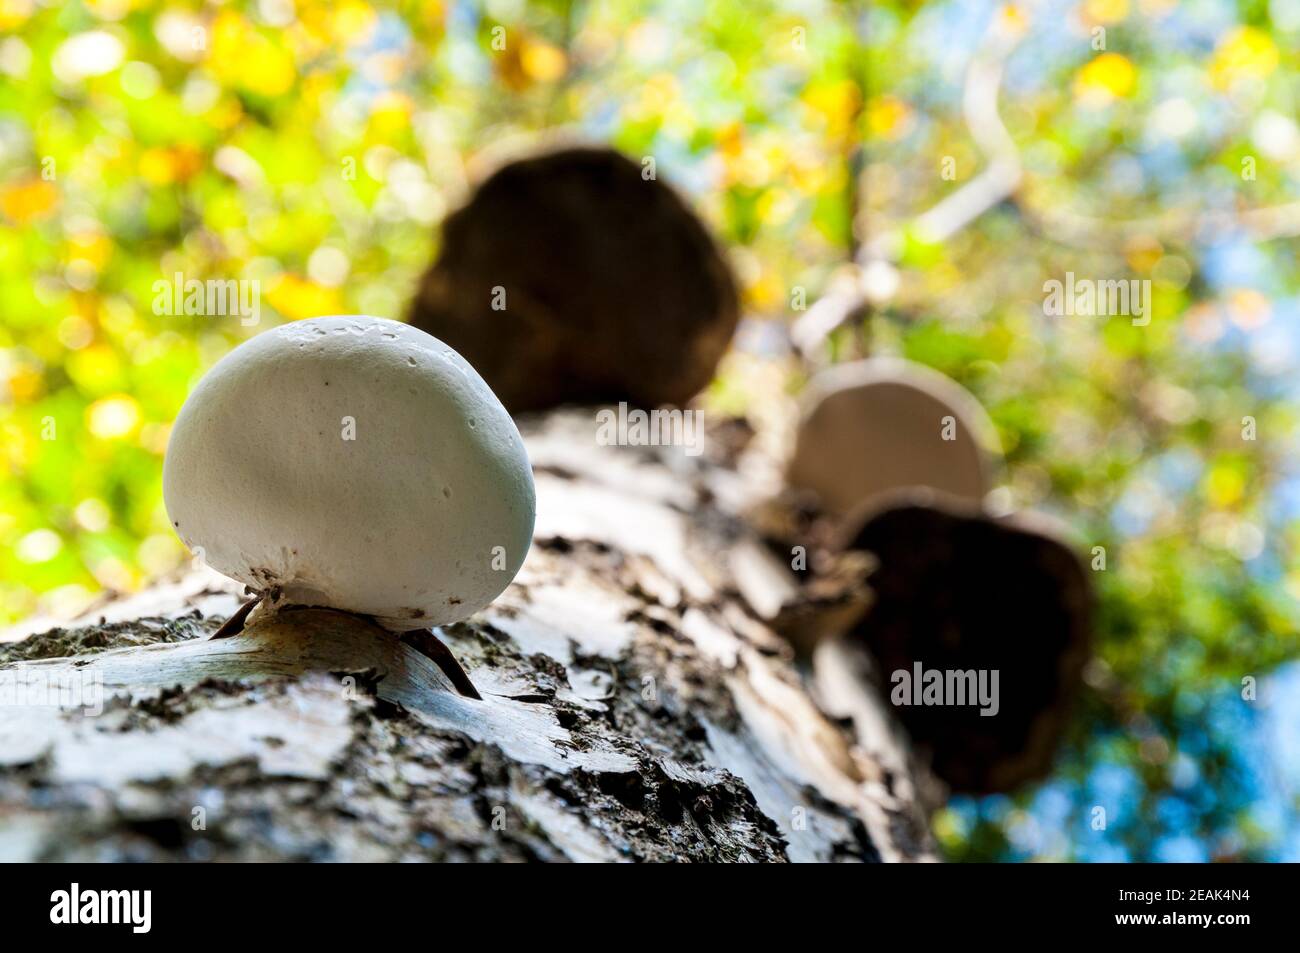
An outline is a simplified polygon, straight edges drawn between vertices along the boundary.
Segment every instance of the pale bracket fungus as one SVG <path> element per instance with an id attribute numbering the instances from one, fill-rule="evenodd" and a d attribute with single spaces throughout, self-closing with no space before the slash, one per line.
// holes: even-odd
<path id="1" fill-rule="evenodd" d="M 978 401 L 955 381 L 924 365 L 892 357 L 877 357 L 832 367 L 818 374 L 810 383 L 787 477 L 791 486 L 813 492 L 824 511 L 842 517 L 896 491 L 926 486 L 956 499 L 979 504 L 988 491 L 1001 454 L 994 426 Z"/>

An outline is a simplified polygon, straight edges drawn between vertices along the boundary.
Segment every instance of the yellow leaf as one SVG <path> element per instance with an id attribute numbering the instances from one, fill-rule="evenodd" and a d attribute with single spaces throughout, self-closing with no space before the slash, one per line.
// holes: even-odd
<path id="1" fill-rule="evenodd" d="M 357 0 L 349 0 L 338 5 L 333 11 L 332 20 L 332 30 L 337 41 L 345 45 L 353 45 L 366 42 L 378 19 L 371 6 Z"/>
<path id="2" fill-rule="evenodd" d="M 210 113 L 210 121 L 215 128 L 228 130 L 233 128 L 240 122 L 244 115 L 242 106 L 237 98 L 229 97 L 222 100 Z"/>
<path id="3" fill-rule="evenodd" d="M 908 104 L 894 97 L 886 95 L 874 98 L 869 103 L 867 109 L 867 126 L 870 136 L 885 139 L 898 139 L 906 132 L 912 113 Z"/>
<path id="4" fill-rule="evenodd" d="M 0 0 L 0 31 L 12 30 L 23 24 L 32 14 L 34 7 L 32 0 Z"/>
<path id="5" fill-rule="evenodd" d="M 7 218 L 18 224 L 26 224 L 47 214 L 56 206 L 58 199 L 58 192 L 53 184 L 42 179 L 33 178 L 5 187 L 0 193 L 0 209 Z"/>
<path id="6" fill-rule="evenodd" d="M 110 390 L 124 386 L 125 382 L 121 363 L 115 351 L 105 345 L 95 344 L 76 351 L 69 355 L 65 363 L 65 369 L 79 389 L 88 394 L 103 394 Z"/>
<path id="7" fill-rule="evenodd" d="M 825 163 L 817 157 L 810 157 L 806 155 L 797 155 L 791 163 L 790 167 L 791 183 L 799 192 L 805 195 L 813 195 L 823 190 L 826 186 L 828 179 L 828 171 Z"/>
<path id="8" fill-rule="evenodd" d="M 266 36 L 256 30 L 239 14 L 230 10 L 224 10 L 215 19 L 212 29 L 212 53 L 210 60 L 214 68 L 226 83 L 265 96 L 277 96 L 288 92 L 296 80 L 296 69 L 290 54 Z"/>
<path id="9" fill-rule="evenodd" d="M 1023 9 L 1015 4 L 1008 3 L 1003 5 L 998 12 L 1002 29 L 1008 36 L 1020 36 L 1025 32 L 1028 26 L 1028 19 Z"/>
<path id="10" fill-rule="evenodd" d="M 806 104 L 825 119 L 828 136 L 833 139 L 840 139 L 851 133 L 853 121 L 860 102 L 858 87 L 850 79 L 837 82 L 821 83 L 809 87 L 803 98 Z M 887 100 L 892 103 L 900 103 L 891 97 L 879 97 L 873 104 Z M 868 116 L 872 112 L 869 105 Z"/>
<path id="11" fill-rule="evenodd" d="M 773 168 L 768 156 L 758 143 L 748 141 L 738 154 L 724 154 L 724 165 L 727 183 L 739 183 L 751 188 L 758 188 L 769 182 L 773 174 Z"/>
<path id="12" fill-rule="evenodd" d="M 190 180 L 202 167 L 202 156 L 195 147 L 187 145 L 146 149 L 141 155 L 138 166 L 141 177 L 154 185 L 164 185 Z"/>
<path id="13" fill-rule="evenodd" d="M 390 138 L 407 127 L 415 105 L 408 95 L 395 91 L 389 91 L 379 95 L 372 104 L 370 118 L 370 133 L 373 137 L 381 140 Z"/>
<path id="14" fill-rule="evenodd" d="M 1136 83 L 1137 70 L 1127 58 L 1117 53 L 1103 53 L 1080 68 L 1075 77 L 1074 88 L 1076 97 L 1088 103 L 1104 105 L 1114 99 L 1130 96 Z"/>
<path id="15" fill-rule="evenodd" d="M 1232 464 L 1218 463 L 1211 469 L 1205 480 L 1204 493 L 1212 505 L 1218 508 L 1227 508 L 1241 500 L 1245 490 L 1245 480 L 1241 470 Z"/>
<path id="16" fill-rule="evenodd" d="M 523 67 L 522 56 L 523 43 L 512 34 L 507 34 L 504 50 L 493 52 L 494 67 L 499 77 L 512 91 L 525 91 L 531 84 L 532 80 Z"/>
<path id="17" fill-rule="evenodd" d="M 220 12 L 213 21 L 211 27 L 211 44 L 213 65 L 224 75 L 237 73 L 238 54 L 252 28 L 239 13 L 229 8 Z"/>
<path id="18" fill-rule="evenodd" d="M 16 403 L 26 403 L 36 399 L 43 391 L 44 378 L 41 372 L 37 369 L 27 365 L 22 365 L 8 377 L 8 387 L 12 400 Z"/>
<path id="19" fill-rule="evenodd" d="M 113 242 L 101 232 L 89 230 L 70 235 L 68 239 L 68 251 L 67 258 L 85 261 L 92 265 L 97 271 L 102 269 L 113 252 Z"/>
<path id="20" fill-rule="evenodd" d="M 680 93 L 676 77 L 672 73 L 662 72 L 652 76 L 642 85 L 639 98 L 630 112 L 637 118 L 659 118 L 669 111 L 679 98 Z"/>
<path id="21" fill-rule="evenodd" d="M 424 0 L 421 11 L 421 17 L 428 26 L 440 32 L 444 29 L 447 16 L 447 6 L 444 0 Z"/>
<path id="22" fill-rule="evenodd" d="M 242 84 L 245 89 L 267 96 L 279 96 L 289 91 L 297 77 L 291 55 L 261 35 L 251 45 L 244 58 L 244 67 L 241 71 Z"/>
<path id="23" fill-rule="evenodd" d="M 1121 21 L 1127 17 L 1129 10 L 1128 0 L 1086 0 L 1083 6 L 1083 15 L 1086 22 L 1090 24 L 1108 24 Z"/>
<path id="24" fill-rule="evenodd" d="M 1268 34 L 1257 28 L 1245 26 L 1238 28 L 1227 35 L 1216 50 L 1210 66 L 1211 81 L 1217 88 L 1224 89 L 1244 80 L 1265 78 L 1278 67 L 1279 54 L 1276 46 Z"/>
<path id="25" fill-rule="evenodd" d="M 562 77 L 567 69 L 567 58 L 560 48 L 544 41 L 530 39 L 525 41 L 521 56 L 521 66 L 525 74 L 534 81 L 545 83 L 554 82 Z"/>
<path id="26" fill-rule="evenodd" d="M 1124 251 L 1125 257 L 1131 268 L 1140 273 L 1149 273 L 1164 254 L 1163 245 L 1153 235 L 1135 235 L 1125 242 Z"/>
<path id="27" fill-rule="evenodd" d="M 733 121 L 722 126 L 717 133 L 717 149 L 720 154 L 733 159 L 742 152 L 744 141 L 744 126 L 738 121 Z"/>
<path id="28" fill-rule="evenodd" d="M 777 308 L 784 299 L 785 287 L 779 280 L 779 276 L 770 271 L 764 270 L 743 290 L 749 305 L 759 312 Z"/>
<path id="29" fill-rule="evenodd" d="M 307 279 L 291 274 L 286 274 L 279 277 L 267 292 L 267 301 L 286 318 L 297 319 L 339 313 L 340 303 L 336 292 Z"/>

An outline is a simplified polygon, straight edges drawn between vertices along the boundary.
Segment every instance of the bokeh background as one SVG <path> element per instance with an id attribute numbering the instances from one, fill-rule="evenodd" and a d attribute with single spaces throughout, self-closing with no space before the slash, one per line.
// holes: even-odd
<path id="1" fill-rule="evenodd" d="M 1300 553 L 1299 391 L 1300 0 L 1096 0 L 1015 4 L 719 0 L 339 2 L 153 3 L 142 0 L 0 0 L 0 621 L 79 610 L 102 588 L 129 590 L 189 558 L 167 525 L 159 484 L 169 425 L 197 376 L 238 341 L 279 321 L 344 311 L 400 318 L 419 274 L 436 252 L 436 223 L 462 198 L 475 163 L 490 149 L 564 130 L 655 158 L 659 174 L 687 193 L 727 247 L 742 284 L 748 328 L 707 399 L 719 410 L 745 410 L 748 365 L 797 318 L 796 288 L 812 302 L 847 276 L 859 276 L 871 306 L 825 344 L 839 358 L 869 347 L 927 363 L 961 381 L 987 405 L 1008 453 L 1003 506 L 1050 511 L 1106 552 L 1097 660 L 1055 776 L 1017 795 L 955 800 L 934 819 L 939 842 L 951 859 L 1300 860 Z M 1042 283 L 1070 271 L 1081 277 L 1150 279 L 1153 320 L 1045 316 Z M 244 328 L 237 317 L 155 316 L 153 283 L 174 275 L 261 281 L 262 324 Z M 1015 184 L 941 235 L 925 214 L 990 170 L 1015 169 Z M 995 80 L 995 122 L 978 113 L 980 85 Z M 1258 679 L 1258 700 L 1242 700 L 1242 678 Z M 797 372 L 775 386 L 797 390 Z"/>

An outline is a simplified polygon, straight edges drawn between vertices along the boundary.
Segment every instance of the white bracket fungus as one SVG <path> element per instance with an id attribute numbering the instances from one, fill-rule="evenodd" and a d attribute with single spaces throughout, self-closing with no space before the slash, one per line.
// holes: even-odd
<path id="1" fill-rule="evenodd" d="M 462 620 L 491 603 L 514 578 L 530 546 L 535 516 L 535 489 L 524 443 L 510 416 L 478 373 L 446 344 L 412 326 L 373 317 L 343 315 L 293 322 L 251 338 L 219 361 L 194 388 L 173 426 L 164 467 L 164 497 L 169 518 L 182 540 L 214 569 L 244 583 L 271 609 L 286 605 L 326 606 L 372 618 L 387 629 L 404 632 Z M 222 635 L 238 631 L 251 606 L 244 607 Z"/>

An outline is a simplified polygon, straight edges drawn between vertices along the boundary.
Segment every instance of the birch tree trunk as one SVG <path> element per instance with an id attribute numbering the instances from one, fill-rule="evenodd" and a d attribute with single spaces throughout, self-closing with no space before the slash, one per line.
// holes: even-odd
<path id="1" fill-rule="evenodd" d="M 130 597 L 108 599 L 76 622 L 49 628 L 34 620 L 0 651 L 0 860 L 190 860 L 893 861 L 932 859 L 921 792 L 927 789 L 888 710 L 846 660 L 820 650 L 817 671 L 801 671 L 769 620 L 800 608 L 792 576 L 739 517 L 747 487 L 734 470 L 675 448 L 599 447 L 591 413 L 565 412 L 523 424 L 537 479 L 539 515 L 533 550 L 509 590 L 487 611 L 439 631 L 483 694 L 481 702 L 463 698 L 425 656 L 362 619 L 328 610 L 301 609 L 252 620 L 241 635 L 212 642 L 209 637 L 243 600 L 234 583 L 200 568 Z M 66 691 L 59 708 L 41 690 L 57 686 Z"/>

